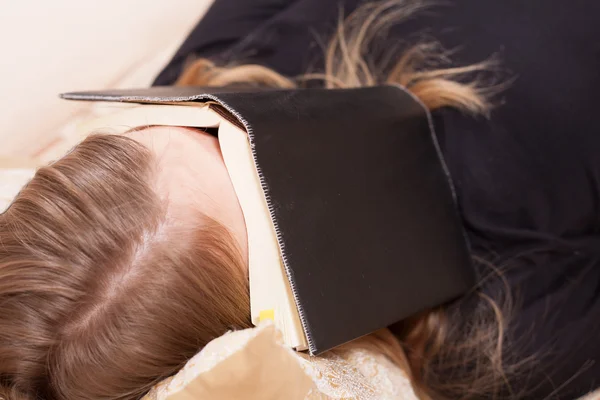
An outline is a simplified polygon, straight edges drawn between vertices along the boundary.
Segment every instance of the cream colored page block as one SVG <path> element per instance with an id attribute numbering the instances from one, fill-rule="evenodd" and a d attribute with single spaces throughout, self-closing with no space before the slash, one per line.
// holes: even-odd
<path id="1" fill-rule="evenodd" d="M 152 125 L 196 127 L 201 128 L 217 127 L 222 119 L 215 112 L 210 109 L 209 105 L 201 103 L 190 103 L 190 105 L 165 105 L 155 104 L 133 105 L 126 104 L 120 105 L 106 105 L 114 108 L 114 112 L 102 117 L 85 122 L 79 125 L 77 129 L 83 134 L 98 133 L 120 134 L 137 127 Z"/>
<path id="2" fill-rule="evenodd" d="M 223 121 L 219 128 L 219 139 L 224 159 L 243 211 L 249 238 L 249 266 L 252 322 L 256 325 L 260 321 L 260 311 L 273 310 L 275 323 L 284 333 L 284 342 L 289 346 L 300 349 L 306 349 L 307 345 L 286 273 L 282 261 L 276 235 L 252 155 L 247 133 L 227 121 Z"/>

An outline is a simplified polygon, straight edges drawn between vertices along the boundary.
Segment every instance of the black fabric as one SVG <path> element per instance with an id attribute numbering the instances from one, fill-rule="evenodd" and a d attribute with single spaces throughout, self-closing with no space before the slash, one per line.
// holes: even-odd
<path id="1" fill-rule="evenodd" d="M 323 44 L 334 30 L 338 14 L 351 12 L 362 1 L 358 0 L 347 0 L 343 4 L 335 1 L 303 0 L 254 0 L 246 2 L 235 0 L 217 0 L 187 38 L 168 65 L 156 79 L 154 85 L 169 85 L 174 83 L 188 59 L 200 56 L 211 59 L 222 65 L 255 62 L 268 66 L 283 74 L 293 76 L 304 72 L 318 62 L 319 57 L 322 53 Z"/>
<path id="2" fill-rule="evenodd" d="M 595 120 L 600 90 L 600 2 L 581 0 L 566 2 L 558 0 L 457 0 L 412 19 L 391 31 L 392 40 L 410 42 L 424 35 L 438 39 L 446 48 L 455 49 L 454 59 L 461 64 L 480 61 L 494 54 L 498 55 L 506 72 L 516 79 L 505 91 L 490 119 L 474 119 L 450 110 L 436 112 L 436 130 L 457 190 L 460 209 L 475 254 L 501 267 L 519 301 L 519 309 L 514 318 L 512 336 L 522 344 L 513 350 L 522 358 L 536 353 L 535 373 L 522 378 L 523 388 L 535 388 L 530 398 L 575 398 L 600 385 L 600 133 Z M 317 37 L 327 37 L 336 22 L 339 2 L 320 0 L 268 1 L 216 0 L 213 10 L 201 21 L 174 60 L 157 79 L 158 84 L 172 84 L 185 58 L 191 55 L 214 58 L 220 62 L 258 62 L 288 75 L 302 74 L 309 67 L 319 67 Z M 343 1 L 347 13 L 356 7 L 358 1 Z M 482 267 L 481 274 L 489 272 Z"/>

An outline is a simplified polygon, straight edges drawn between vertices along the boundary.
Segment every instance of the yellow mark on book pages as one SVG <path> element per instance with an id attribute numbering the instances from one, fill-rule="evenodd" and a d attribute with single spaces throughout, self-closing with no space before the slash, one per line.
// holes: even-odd
<path id="1" fill-rule="evenodd" d="M 275 321 L 274 320 L 274 309 L 269 309 L 267 310 L 261 310 L 259 314 L 259 321 L 261 322 L 267 320 Z"/>

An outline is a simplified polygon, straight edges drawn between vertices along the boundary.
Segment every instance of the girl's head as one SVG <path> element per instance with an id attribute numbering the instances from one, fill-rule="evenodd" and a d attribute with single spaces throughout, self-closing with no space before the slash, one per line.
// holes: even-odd
<path id="1" fill-rule="evenodd" d="M 246 264 L 246 242 L 243 218 L 214 138 L 203 132 L 182 128 L 151 127 L 118 136 L 91 136 L 61 160 L 39 170 L 0 219 L 0 384 L 27 398 L 72 399 L 137 398 L 159 380 L 175 372 L 207 342 L 228 330 L 249 327 L 249 300 Z"/>

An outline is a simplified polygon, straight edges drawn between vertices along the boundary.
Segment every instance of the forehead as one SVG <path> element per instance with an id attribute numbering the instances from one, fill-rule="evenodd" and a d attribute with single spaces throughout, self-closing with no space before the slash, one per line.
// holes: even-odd
<path id="1" fill-rule="evenodd" d="M 167 200 L 170 208 L 179 204 L 187 206 L 194 204 L 204 209 L 217 206 L 223 181 L 229 179 L 222 159 L 217 138 L 201 130 L 183 127 L 161 126 L 152 126 L 147 128 L 131 130 L 124 134 L 142 144 L 152 152 L 156 158 L 157 164 L 156 188 L 160 196 Z"/>
<path id="2" fill-rule="evenodd" d="M 145 146 L 152 151 L 158 154 L 168 152 L 188 150 L 193 150 L 207 140 L 206 136 L 211 137 L 201 130 L 186 127 L 168 126 L 144 126 L 133 128 L 122 135 L 132 138 Z"/>

